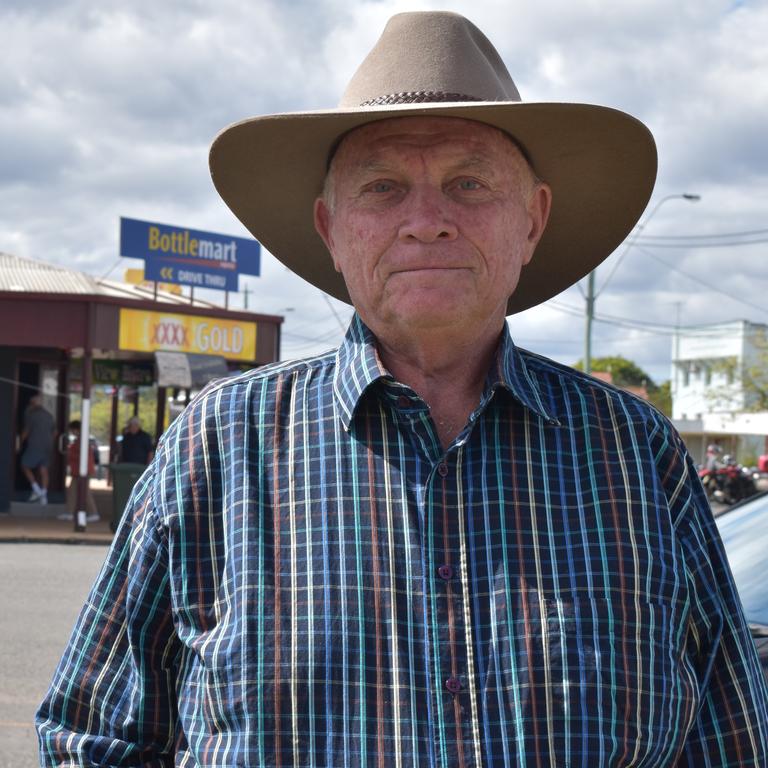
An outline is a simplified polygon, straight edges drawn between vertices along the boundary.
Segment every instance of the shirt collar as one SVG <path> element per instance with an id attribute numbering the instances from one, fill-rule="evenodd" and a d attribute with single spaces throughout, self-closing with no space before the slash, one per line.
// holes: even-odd
<path id="1" fill-rule="evenodd" d="M 355 410 L 363 395 L 372 384 L 381 379 L 394 380 L 381 361 L 377 352 L 375 336 L 355 312 L 342 344 L 337 352 L 333 384 L 334 394 L 341 411 L 341 418 L 345 430 L 349 430 Z M 550 423 L 558 423 L 544 405 L 541 390 L 527 366 L 524 358 L 513 342 L 506 322 L 495 360 L 489 371 L 480 407 L 484 408 L 499 388 L 503 388 L 526 407 Z"/>
<path id="2" fill-rule="evenodd" d="M 375 337 L 356 312 L 351 321 L 344 339 L 337 352 L 333 384 L 335 398 L 341 409 L 341 417 L 345 431 L 349 429 L 355 409 L 362 396 L 371 384 L 382 378 L 392 378 L 380 360 L 376 347 Z"/>
<path id="3" fill-rule="evenodd" d="M 507 390 L 516 400 L 551 424 L 559 424 L 558 420 L 550 407 L 545 406 L 542 390 L 533 374 L 526 363 L 525 355 L 514 345 L 507 322 L 505 323 L 494 363 L 489 372 L 481 404 L 483 407 L 499 387 Z"/>

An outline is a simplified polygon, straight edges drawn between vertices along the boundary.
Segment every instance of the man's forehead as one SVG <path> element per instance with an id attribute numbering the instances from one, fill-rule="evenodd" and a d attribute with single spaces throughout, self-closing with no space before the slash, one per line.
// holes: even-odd
<path id="1" fill-rule="evenodd" d="M 466 153 L 468 159 L 478 162 L 483 158 L 511 148 L 515 154 L 519 151 L 514 139 L 495 127 L 477 121 L 451 117 L 404 117 L 376 121 L 353 130 L 342 139 L 336 154 L 345 156 L 346 161 L 353 159 L 368 166 L 376 165 L 377 158 L 382 158 L 391 152 L 396 153 L 400 150 L 440 147 Z"/>

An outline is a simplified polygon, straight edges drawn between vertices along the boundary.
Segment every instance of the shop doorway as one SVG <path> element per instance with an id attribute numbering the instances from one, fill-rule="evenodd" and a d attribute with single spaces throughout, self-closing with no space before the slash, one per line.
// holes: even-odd
<path id="1" fill-rule="evenodd" d="M 17 366 L 15 401 L 15 468 L 13 490 L 13 500 L 24 501 L 29 497 L 30 487 L 21 469 L 20 459 L 23 448 L 21 437 L 24 426 L 25 413 L 34 394 L 41 393 L 43 400 L 43 406 L 53 415 L 56 426 L 56 432 L 49 470 L 49 502 L 60 502 L 64 500 L 66 473 L 67 422 L 69 411 L 66 393 L 66 364 L 49 361 L 19 360 Z"/>

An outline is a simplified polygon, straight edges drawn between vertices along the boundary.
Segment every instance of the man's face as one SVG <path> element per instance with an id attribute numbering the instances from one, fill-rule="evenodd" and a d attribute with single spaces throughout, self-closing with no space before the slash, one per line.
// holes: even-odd
<path id="1" fill-rule="evenodd" d="M 344 139 L 334 159 L 330 189 L 315 205 L 315 224 L 329 249 L 336 269 L 343 274 L 352 300 L 363 319 L 379 336 L 396 327 L 417 330 L 494 323 L 500 326 L 523 266 L 529 262 L 546 223 L 550 198 L 549 187 L 536 182 L 524 158 L 509 138 L 493 127 L 467 120 L 441 117 L 411 117 L 383 120 L 357 129 Z"/>

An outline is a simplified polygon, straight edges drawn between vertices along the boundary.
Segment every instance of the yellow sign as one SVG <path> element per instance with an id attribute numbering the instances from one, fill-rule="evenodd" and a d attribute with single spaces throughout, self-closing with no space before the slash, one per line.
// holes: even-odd
<path id="1" fill-rule="evenodd" d="M 141 268 L 126 268 L 124 275 L 124 280 L 129 283 L 142 286 L 150 289 L 153 287 L 153 283 L 144 279 L 144 270 Z M 170 283 L 158 283 L 158 288 L 167 293 L 171 293 L 177 295 L 182 295 L 181 285 Z"/>
<path id="2" fill-rule="evenodd" d="M 123 350 L 144 351 L 171 351 L 198 354 L 220 355 L 227 359 L 254 361 L 256 351 L 256 323 L 162 312 L 127 309 L 120 309 L 119 330 L 119 348 Z"/>

